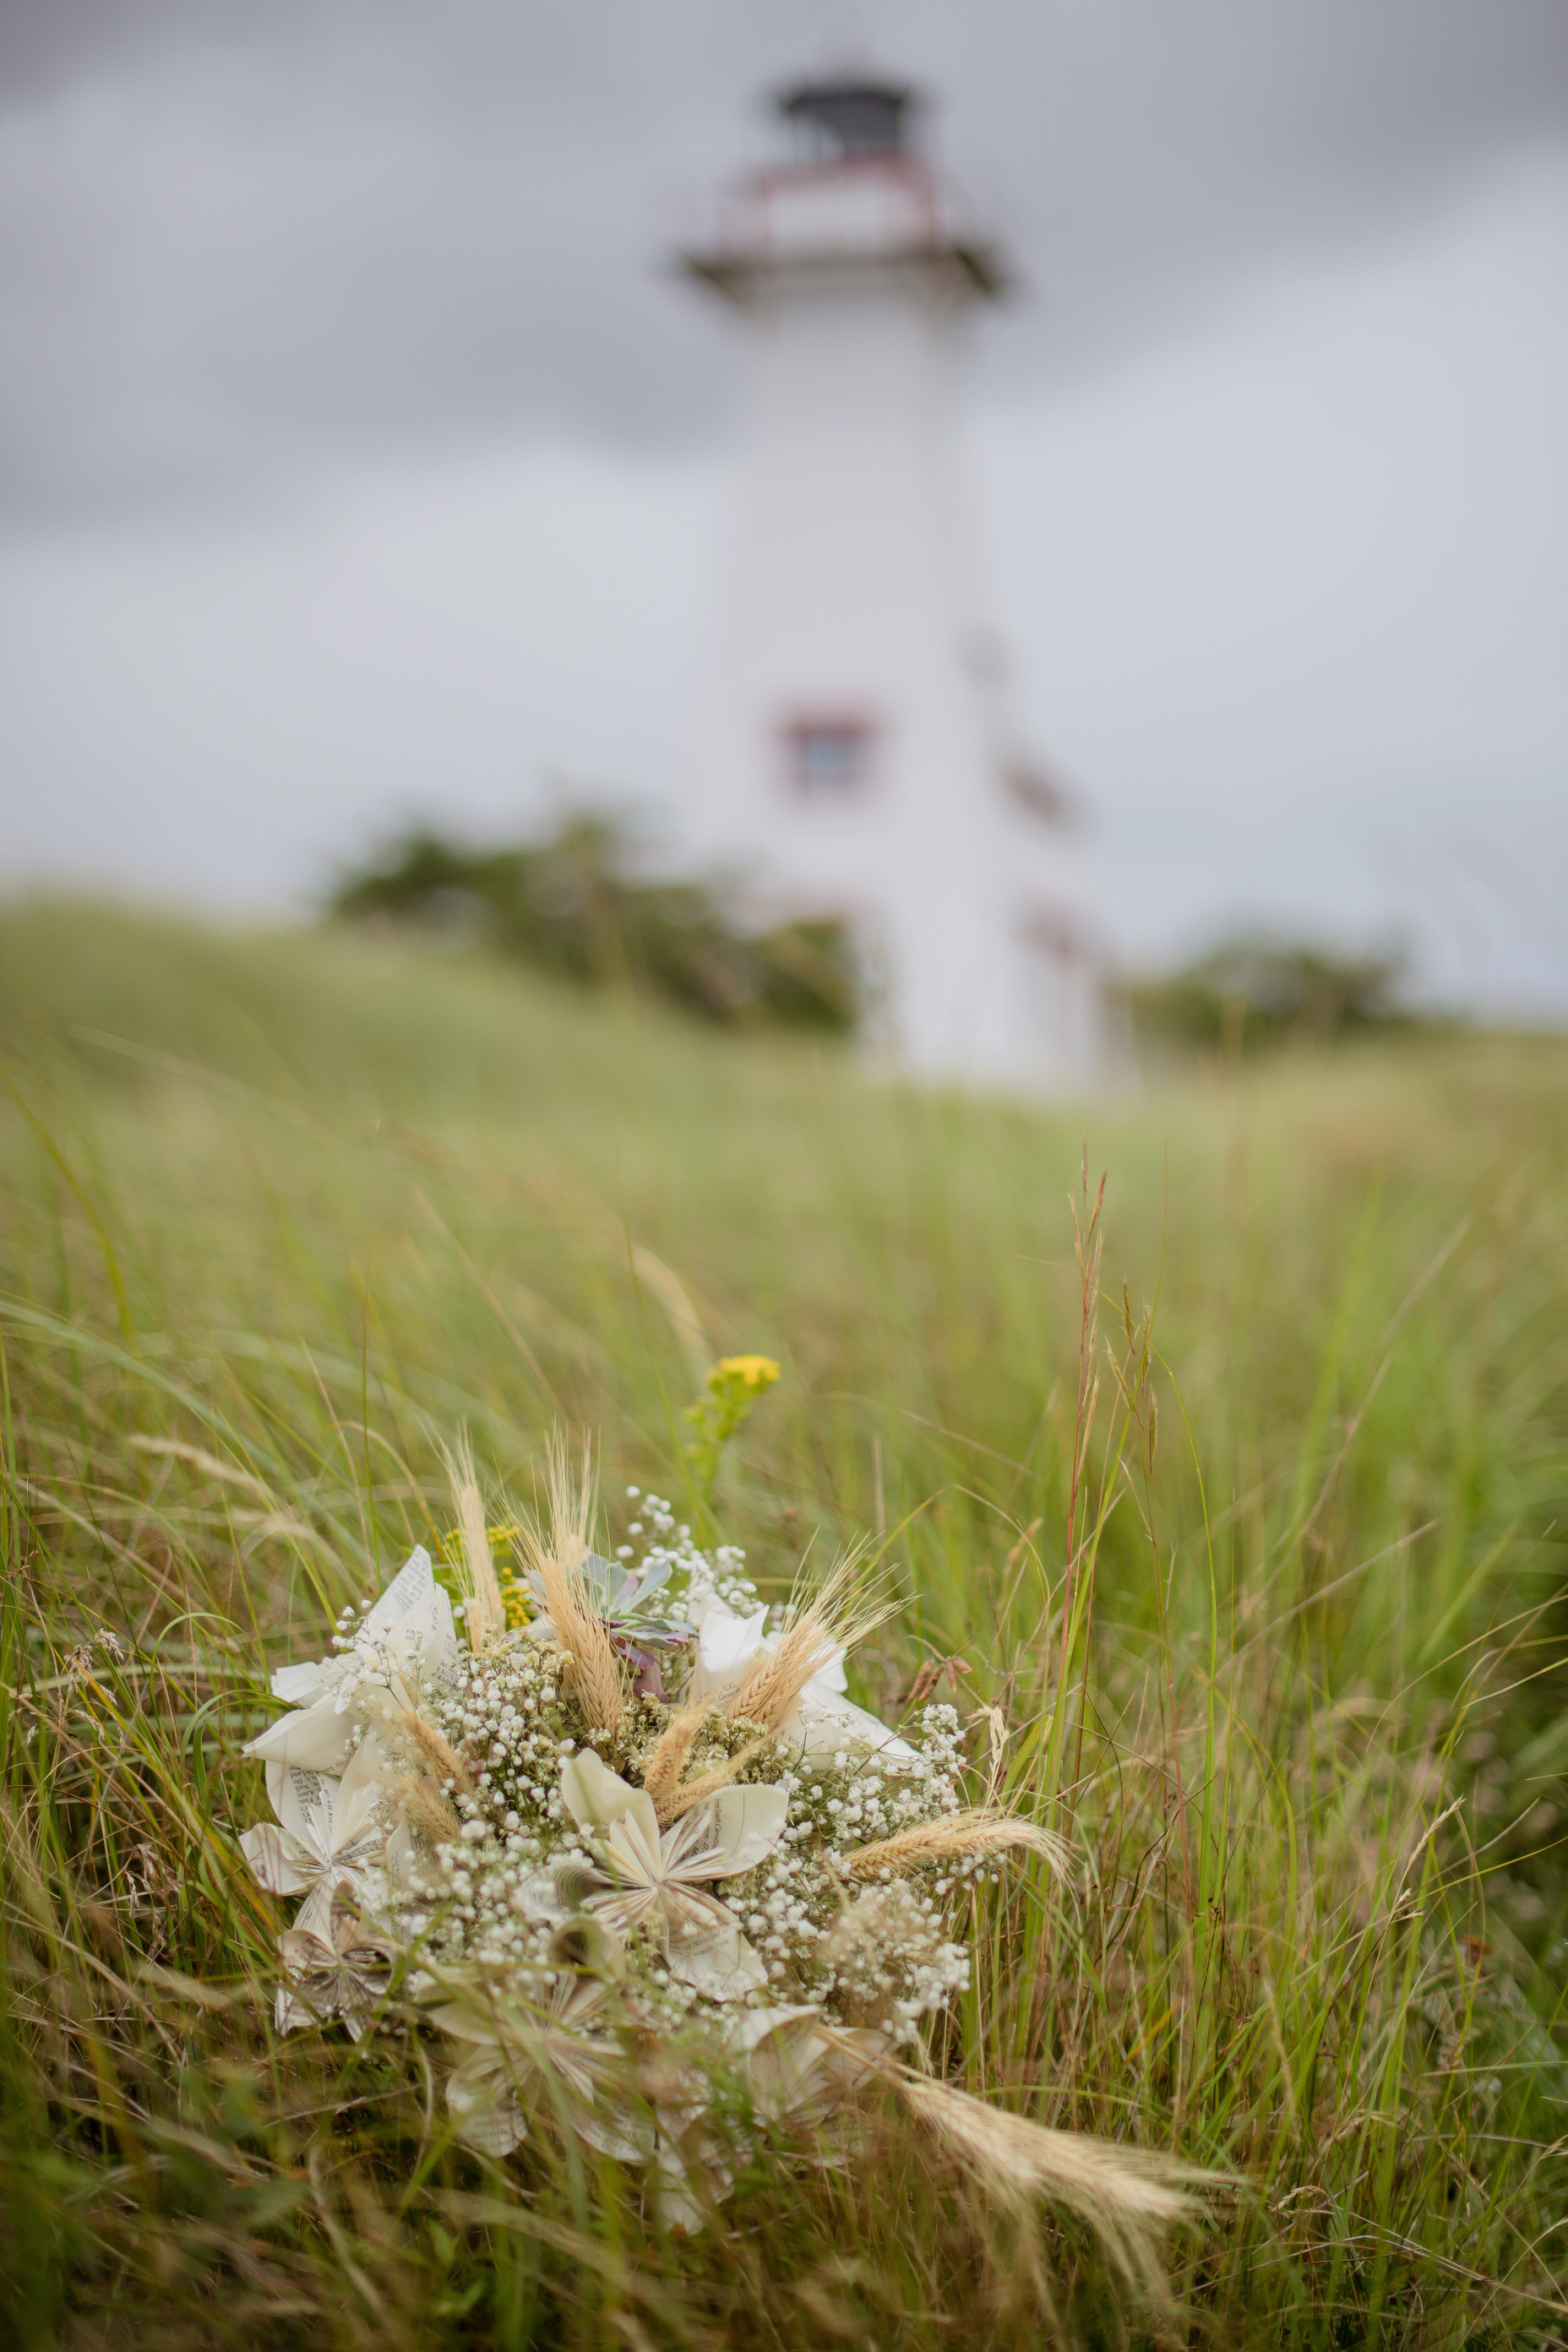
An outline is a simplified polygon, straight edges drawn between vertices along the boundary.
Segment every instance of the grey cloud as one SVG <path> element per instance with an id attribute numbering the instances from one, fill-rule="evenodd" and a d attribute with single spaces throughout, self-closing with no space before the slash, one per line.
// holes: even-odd
<path id="1" fill-rule="evenodd" d="M 677 446 L 712 435 L 724 411 L 721 324 L 660 271 L 662 257 L 722 175 L 762 150 L 756 93 L 821 50 L 820 20 L 758 0 L 31 0 L 0 17 L 0 436 L 6 450 L 4 510 L 15 523 L 93 517 L 129 504 L 269 495 L 325 467 L 390 453 L 416 456 L 529 431 Z M 938 149 L 1012 241 L 1037 291 L 989 340 L 986 382 L 1003 398 L 1118 359 L 1290 261 L 1395 231 L 1513 150 L 1568 137 L 1568 9 L 1551 0 L 880 0 L 859 14 L 874 52 L 939 92 Z"/>

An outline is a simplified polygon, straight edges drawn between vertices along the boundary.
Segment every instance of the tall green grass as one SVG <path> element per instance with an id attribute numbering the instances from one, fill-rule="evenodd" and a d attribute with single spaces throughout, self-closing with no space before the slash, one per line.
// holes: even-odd
<path id="1" fill-rule="evenodd" d="M 0 1631 L 7 2003 L 0 2031 L 0 2241 L 13 2338 L 36 2346 L 928 2346 L 1159 2340 L 1293 2346 L 1556 2344 L 1568 2327 L 1568 2058 L 1563 1533 L 1568 1508 L 1568 1049 L 1549 1041 L 1447 1040 L 1203 1067 L 1156 1093 L 1050 1112 L 873 1087 L 834 1048 L 719 1039 L 634 1006 L 529 985 L 481 963 L 327 937 L 233 939 L 89 908 L 36 906 L 0 919 L 5 1578 Z M 1073 1836 L 1080 1869 L 1070 1896 L 1026 1874 L 976 1898 L 973 1989 L 931 2040 L 932 2063 L 1001 2105 L 1220 2168 L 1205 2226 L 1172 2242 L 1163 2309 L 1070 2223 L 987 2200 L 898 2114 L 873 2109 L 848 2162 L 782 2141 L 697 2239 L 662 2236 L 626 2175 L 542 2142 L 499 2168 L 452 2147 L 425 2045 L 400 2030 L 364 2045 L 268 2029 L 273 1913 L 234 1844 L 262 1800 L 238 1747 L 261 1717 L 267 1662 L 317 1647 L 328 1615 L 385 1572 L 438 1511 L 438 1439 L 466 1421 L 495 1480 L 525 1496 L 552 1425 L 595 1433 L 612 1509 L 626 1480 L 679 1496 L 680 1413 L 710 1356 L 744 1348 L 780 1357 L 786 1373 L 724 1465 L 713 1525 L 780 1591 L 805 1549 L 869 1533 L 908 1603 L 862 1670 L 868 1703 L 895 1712 L 923 1661 L 942 1664 L 972 1725 L 977 1775 Z"/>

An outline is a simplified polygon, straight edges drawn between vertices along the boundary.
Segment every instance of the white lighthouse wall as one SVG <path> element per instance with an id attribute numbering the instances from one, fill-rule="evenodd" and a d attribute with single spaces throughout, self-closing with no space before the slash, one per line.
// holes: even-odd
<path id="1" fill-rule="evenodd" d="M 849 916 L 869 949 L 881 996 L 873 1033 L 894 1060 L 918 1073 L 1031 1082 L 1068 1079 L 1092 1063 L 1093 984 L 1075 949 L 1079 894 L 1063 836 L 1008 790 L 994 633 L 980 587 L 958 431 L 958 366 L 963 303 L 927 266 L 839 265 L 773 275 L 754 293 L 749 317 L 747 430 L 719 630 L 682 811 L 687 845 L 704 859 L 744 873 L 777 908 Z M 805 790 L 792 772 L 787 730 L 834 714 L 860 719 L 873 732 L 865 778 L 838 790 Z"/>

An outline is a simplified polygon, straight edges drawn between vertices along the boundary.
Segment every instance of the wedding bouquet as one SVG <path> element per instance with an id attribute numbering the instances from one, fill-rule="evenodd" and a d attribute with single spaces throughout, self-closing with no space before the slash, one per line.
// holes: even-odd
<path id="1" fill-rule="evenodd" d="M 1173 2218 L 1184 2200 L 1112 2150 L 1027 2126 L 919 2074 L 920 2024 L 965 1987 L 970 1959 L 958 1930 L 973 1883 L 1017 1848 L 1065 1867 L 1060 1840 L 993 1806 L 964 1804 L 959 1723 L 952 1706 L 928 1705 L 907 1739 L 847 1697 L 844 1655 L 879 1614 L 852 1560 L 776 1611 L 759 1600 L 737 1549 L 699 1550 L 666 1501 L 627 1489 L 638 1513 L 615 1561 L 593 1549 L 594 1496 L 554 1453 L 549 1529 L 515 1529 L 517 1569 L 500 1571 L 468 1454 L 453 1465 L 458 1527 L 447 1583 L 420 1547 L 374 1603 L 343 1612 L 325 1659 L 277 1670 L 271 1688 L 291 1709 L 252 1742 L 276 1819 L 246 1831 L 242 1848 L 262 1886 L 301 1902 L 279 1945 L 279 2030 L 336 2020 L 356 2038 L 395 2001 L 413 2006 L 450 2051 L 445 2096 L 458 2136 L 480 2154 L 504 2158 L 531 2132 L 572 2130 L 591 2147 L 639 2168 L 668 2221 L 694 2228 L 729 2184 L 759 2127 L 795 2116 L 820 2126 L 846 2110 L 867 2075 L 886 2074 L 965 2153 L 1008 2140 L 1007 2169 L 1067 2196 L 1046 2144 L 1072 2142 L 1096 2179 L 1076 2201 Z"/>

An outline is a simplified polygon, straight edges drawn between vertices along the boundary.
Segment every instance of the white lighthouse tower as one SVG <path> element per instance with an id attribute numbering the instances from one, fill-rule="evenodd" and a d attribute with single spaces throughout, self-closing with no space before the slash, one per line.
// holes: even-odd
<path id="1" fill-rule="evenodd" d="M 1005 662 L 984 591 L 977 524 L 960 444 L 960 373 L 966 321 L 1005 282 L 998 252 L 967 230 L 946 187 L 912 142 L 913 91 L 877 79 L 808 81 L 777 96 L 793 152 L 726 192 L 716 233 L 683 265 L 734 308 L 749 361 L 744 448 L 720 616 L 681 801 L 687 846 L 753 879 L 773 912 L 847 919 L 871 978 L 873 1038 L 894 1066 L 922 1076 L 1035 1087 L 1070 1085 L 1092 1074 L 1100 1055 L 1100 999 L 1069 835 L 1059 799 L 1012 738 L 1005 711 Z"/>

